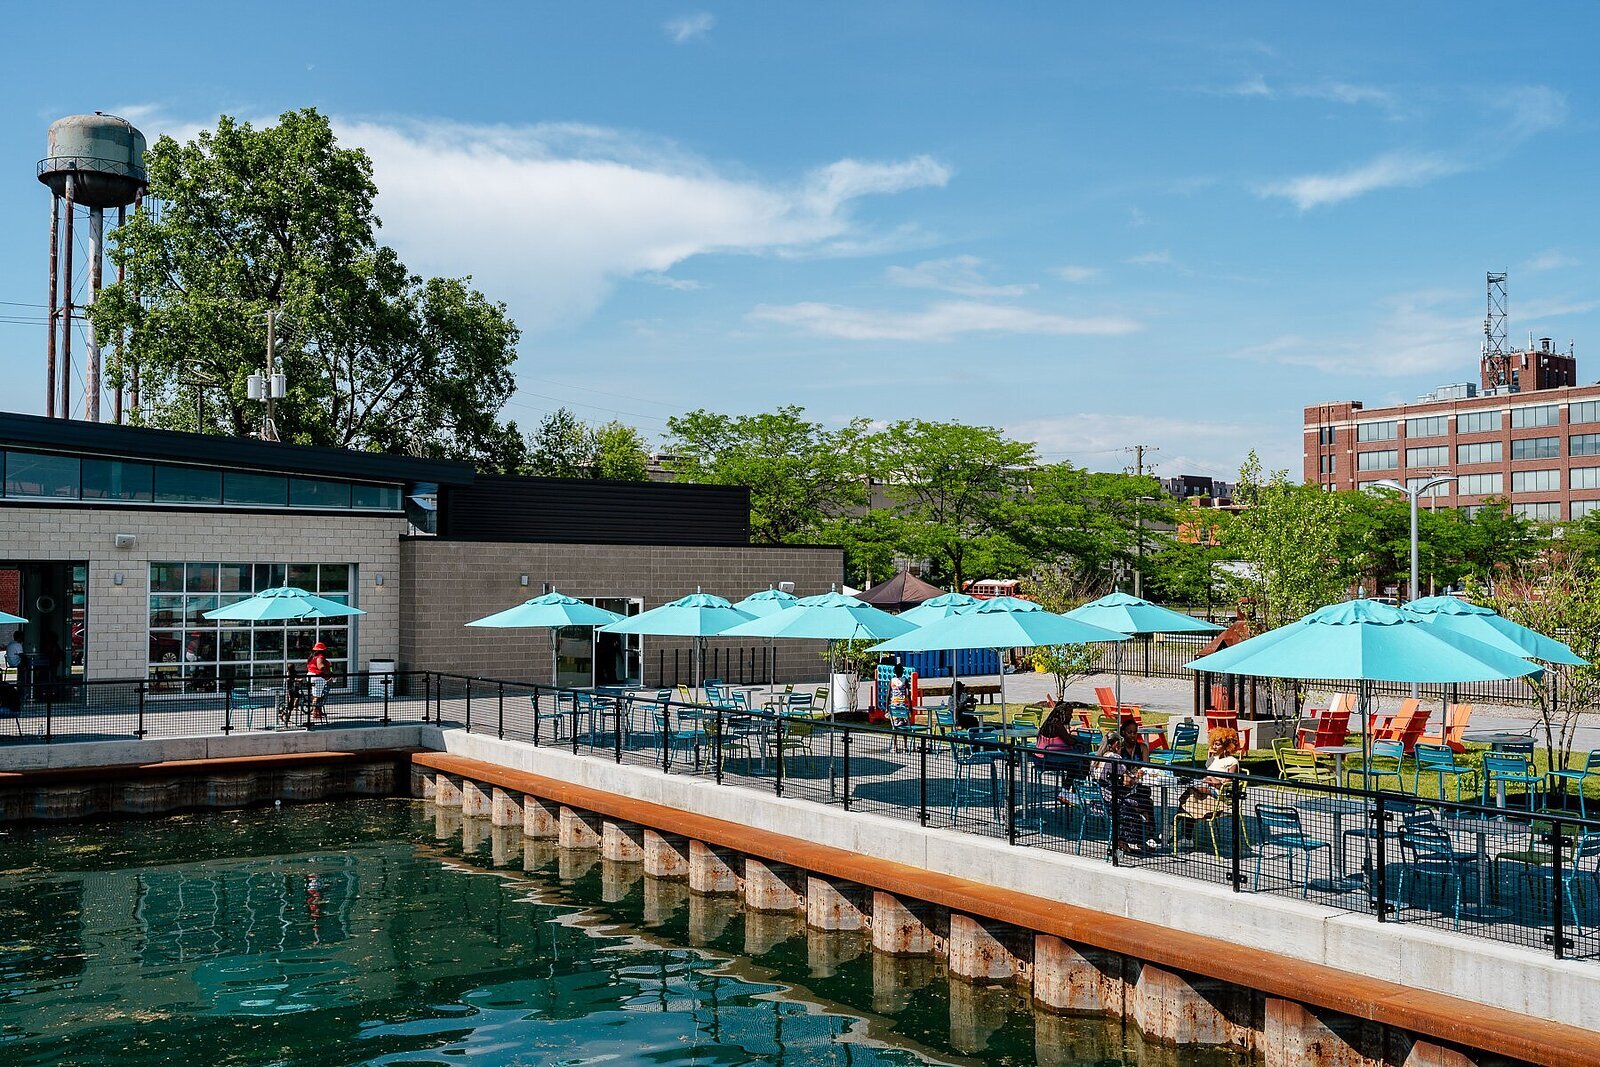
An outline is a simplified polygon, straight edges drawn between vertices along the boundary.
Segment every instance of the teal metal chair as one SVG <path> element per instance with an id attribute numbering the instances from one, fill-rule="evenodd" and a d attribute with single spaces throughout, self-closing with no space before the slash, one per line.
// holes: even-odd
<path id="1" fill-rule="evenodd" d="M 1409 853 L 1409 860 L 1400 867 L 1397 897 L 1414 907 L 1416 903 L 1405 896 L 1408 878 L 1413 888 L 1421 877 L 1440 878 L 1447 893 L 1453 890 L 1452 918 L 1455 928 L 1459 930 L 1463 896 L 1463 884 L 1469 876 L 1478 876 L 1478 863 L 1475 853 L 1458 851 L 1448 834 L 1430 822 L 1406 819 L 1402 840 L 1404 850 Z"/>
<path id="2" fill-rule="evenodd" d="M 1579 906 L 1587 900 L 1583 887 L 1586 879 L 1600 895 L 1600 833 L 1591 832 L 1579 835 L 1573 848 L 1564 854 L 1562 873 L 1563 898 L 1570 914 L 1572 925 L 1578 933 L 1584 932 Z M 1541 862 L 1527 864 L 1522 871 L 1523 880 L 1544 883 L 1547 900 L 1553 895 L 1555 869 L 1547 853 Z"/>
<path id="3" fill-rule="evenodd" d="M 1576 790 L 1579 801 L 1580 817 L 1587 818 L 1586 799 L 1584 788 L 1587 780 L 1591 778 L 1600 778 L 1600 748 L 1588 752 L 1585 764 L 1582 768 L 1567 768 L 1548 772 L 1547 778 L 1560 780 L 1565 784 L 1569 784 Z"/>
<path id="4" fill-rule="evenodd" d="M 1082 855 L 1084 842 L 1089 835 L 1092 825 L 1101 828 L 1109 841 L 1112 824 L 1110 812 L 1100 789 L 1092 782 L 1086 779 L 1081 779 L 1074 783 L 1071 795 L 1073 807 L 1078 817 L 1077 841 L 1078 853 Z"/>
<path id="5" fill-rule="evenodd" d="M 1424 773 L 1437 776 L 1439 798 L 1444 800 L 1444 784 L 1447 776 L 1454 781 L 1457 802 L 1462 801 L 1462 779 L 1471 779 L 1475 792 L 1478 780 L 1477 769 L 1458 762 L 1455 751 L 1444 745 L 1417 743 L 1412 751 L 1416 761 L 1413 778 L 1413 794 L 1420 795 L 1420 778 Z"/>
<path id="6" fill-rule="evenodd" d="M 1198 749 L 1199 729 L 1196 723 L 1185 720 L 1174 725 L 1172 740 L 1168 748 L 1150 753 L 1149 763 L 1171 766 L 1179 763 L 1191 765 L 1198 763 Z"/>
<path id="7" fill-rule="evenodd" d="M 1534 809 L 1544 777 L 1537 773 L 1531 757 L 1518 753 L 1488 752 L 1483 755 L 1483 803 L 1486 807 L 1499 785 L 1523 785 L 1530 812 Z"/>
<path id="8" fill-rule="evenodd" d="M 994 740 L 994 734 L 986 735 L 979 731 L 972 731 L 951 740 L 951 755 L 954 771 L 951 789 L 951 819 L 957 818 L 963 805 L 988 807 L 998 814 L 1001 807 L 1001 788 L 997 766 L 1002 754 L 996 749 L 973 743 Z M 985 782 L 979 772 L 988 778 Z"/>
<path id="9" fill-rule="evenodd" d="M 1258 840 L 1253 845 L 1256 855 L 1254 886 L 1259 889 L 1262 863 L 1268 848 L 1276 849 L 1285 854 L 1288 860 L 1288 878 L 1293 881 L 1294 856 L 1298 853 L 1304 857 L 1303 897 L 1309 896 L 1309 882 L 1312 859 L 1320 850 L 1330 848 L 1329 842 L 1305 834 L 1298 813 L 1294 808 L 1258 805 L 1254 814 L 1258 829 Z"/>
<path id="10" fill-rule="evenodd" d="M 1370 778 L 1374 788 L 1381 789 L 1384 779 L 1393 778 L 1396 783 L 1395 792 L 1405 792 L 1402 770 L 1404 747 L 1401 741 L 1374 741 L 1371 745 L 1370 757 L 1364 761 L 1359 759 L 1346 766 L 1346 784 L 1359 785 Z"/>
<path id="11" fill-rule="evenodd" d="M 230 701 L 233 713 L 245 712 L 247 721 L 247 729 L 256 729 L 255 720 L 257 710 L 262 711 L 263 729 L 270 725 L 270 718 L 267 712 L 274 707 L 277 695 L 264 692 L 252 692 L 249 688 L 236 687 L 231 690 Z"/>

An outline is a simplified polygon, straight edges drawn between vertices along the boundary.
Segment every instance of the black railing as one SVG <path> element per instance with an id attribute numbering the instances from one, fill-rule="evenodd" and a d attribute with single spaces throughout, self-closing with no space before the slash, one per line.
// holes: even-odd
<path id="1" fill-rule="evenodd" d="M 1230 887 L 1233 892 L 1284 894 L 1373 915 L 1380 921 L 1437 926 L 1576 958 L 1600 958 L 1600 821 L 1537 806 L 1535 796 L 1512 789 L 1503 807 L 1335 785 L 1213 772 L 1187 765 L 1136 764 L 1079 751 L 1039 752 L 983 732 L 929 734 L 729 703 L 718 706 L 679 702 L 671 689 L 603 692 L 433 672 L 400 672 L 393 675 L 352 675 L 326 696 L 322 718 L 304 718 L 306 694 L 270 687 L 206 694 L 155 693 L 147 681 L 64 683 L 32 693 L 13 723 L 22 742 L 176 736 L 293 727 L 332 729 L 403 723 L 437 724 L 632 765 L 1005 840 L 1014 845 L 1085 855 Z"/>

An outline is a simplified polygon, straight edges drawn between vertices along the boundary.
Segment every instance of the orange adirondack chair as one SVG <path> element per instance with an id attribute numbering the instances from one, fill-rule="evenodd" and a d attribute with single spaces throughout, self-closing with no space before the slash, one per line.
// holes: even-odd
<path id="1" fill-rule="evenodd" d="M 1310 726 L 1302 726 L 1297 733 L 1297 748 L 1311 750 L 1321 747 L 1345 745 L 1349 732 L 1350 710 L 1342 708 L 1338 710 L 1330 708 L 1314 719 Z"/>
<path id="2" fill-rule="evenodd" d="M 1424 735 L 1419 738 L 1420 742 L 1447 746 L 1457 753 L 1465 752 L 1464 734 L 1469 724 L 1473 708 L 1472 704 L 1451 704 L 1447 709 L 1441 735 Z"/>
<path id="3" fill-rule="evenodd" d="M 1209 710 L 1222 711 L 1232 711 L 1231 698 L 1228 685 L 1212 684 L 1210 688 L 1211 693 Z"/>
<path id="4" fill-rule="evenodd" d="M 1142 705 L 1134 704 L 1126 704 L 1118 705 L 1114 689 L 1110 687 L 1096 687 L 1095 693 L 1102 714 L 1118 718 L 1133 717 L 1136 722 L 1142 722 L 1141 715 Z"/>
<path id="5" fill-rule="evenodd" d="M 1386 716 L 1373 711 L 1369 718 L 1369 732 L 1372 740 L 1400 740 L 1400 734 L 1413 718 L 1421 702 L 1415 698 L 1406 698 L 1401 701 L 1397 712 Z"/>

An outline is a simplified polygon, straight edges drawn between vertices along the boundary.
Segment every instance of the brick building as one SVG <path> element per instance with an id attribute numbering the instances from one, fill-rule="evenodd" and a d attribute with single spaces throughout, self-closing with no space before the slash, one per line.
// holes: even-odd
<path id="1" fill-rule="evenodd" d="M 1572 521 L 1600 508 L 1600 384 L 1576 385 L 1576 362 L 1570 354 L 1552 351 L 1547 338 L 1529 350 L 1483 361 L 1480 387 L 1470 383 L 1442 387 L 1408 404 L 1367 409 L 1359 400 L 1310 405 L 1304 409 L 1304 481 L 1331 489 L 1356 489 L 1385 478 L 1416 487 L 1437 474 L 1454 474 L 1458 480 L 1437 489 L 1423 502 L 1471 510 L 1494 498 L 1507 499 L 1515 512 L 1542 522 Z"/>
<path id="2" fill-rule="evenodd" d="M 734 598 L 786 582 L 800 595 L 824 591 L 841 580 L 842 552 L 836 548 L 749 545 L 748 489 L 729 487 L 480 476 L 467 464 L 0 413 L 0 595 L 28 621 L 23 644 L 33 653 L 59 643 L 76 675 L 99 679 L 150 679 L 169 691 L 210 691 L 281 674 L 323 640 L 338 670 L 360 671 L 372 660 L 397 660 L 401 669 L 437 669 L 512 679 L 548 681 L 552 639 L 557 642 L 563 684 L 661 684 L 687 678 L 688 642 L 569 631 L 467 630 L 463 624 L 554 588 L 629 615 L 701 588 Z M 364 609 L 354 620 L 223 626 L 205 619 L 204 612 L 287 583 Z M 778 677 L 817 677 L 821 644 L 782 641 L 774 651 Z M 713 643 L 712 652 L 730 675 L 750 675 L 769 652 L 762 643 Z"/>

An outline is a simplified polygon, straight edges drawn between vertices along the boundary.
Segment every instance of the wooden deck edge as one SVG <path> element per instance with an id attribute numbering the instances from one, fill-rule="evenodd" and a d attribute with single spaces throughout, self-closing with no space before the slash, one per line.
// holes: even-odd
<path id="1" fill-rule="evenodd" d="M 1021 893 L 893 861 L 889 861 L 448 753 L 418 750 L 411 758 L 414 764 L 685 837 L 987 919 L 1323 1008 L 1456 1044 L 1551 1067 L 1591 1067 L 1600 1061 L 1600 1033 L 1444 994 L 1417 989 L 1188 932 Z"/>
<path id="2" fill-rule="evenodd" d="M 357 762 L 381 762 L 402 760 L 415 755 L 419 750 L 407 747 L 385 749 L 277 753 L 171 760 L 147 763 L 117 764 L 64 768 L 44 768 L 0 772 L 0 789 L 22 787 L 41 784 L 100 781 L 117 779 L 226 773 L 241 773 L 290 768 L 297 766 Z"/>

